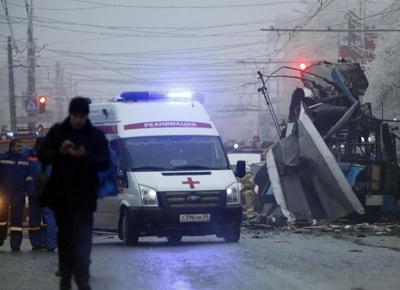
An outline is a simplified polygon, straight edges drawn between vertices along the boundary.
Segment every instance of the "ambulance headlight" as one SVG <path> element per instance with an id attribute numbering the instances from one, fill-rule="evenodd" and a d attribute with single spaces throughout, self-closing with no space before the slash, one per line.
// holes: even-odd
<path id="1" fill-rule="evenodd" d="M 156 190 L 153 189 L 149 187 L 143 185 L 139 185 L 141 193 L 142 205 L 145 206 L 152 206 L 157 207 L 158 205 L 158 201 L 157 194 Z"/>
<path id="2" fill-rule="evenodd" d="M 241 203 L 240 198 L 240 192 L 238 184 L 236 182 L 232 184 L 226 189 L 227 203 L 227 205 L 239 204 Z"/>

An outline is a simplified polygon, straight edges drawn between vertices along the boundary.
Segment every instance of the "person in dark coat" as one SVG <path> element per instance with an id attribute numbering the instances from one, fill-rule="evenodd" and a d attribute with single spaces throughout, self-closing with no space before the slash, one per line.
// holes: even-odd
<path id="1" fill-rule="evenodd" d="M 48 206 L 55 211 L 58 228 L 58 244 L 60 280 L 60 290 L 71 289 L 71 280 L 73 275 L 79 290 L 91 289 L 89 283 L 89 270 L 93 223 L 93 213 L 97 207 L 98 171 L 108 170 L 109 164 L 109 153 L 106 139 L 103 133 L 92 125 L 88 118 L 89 110 L 89 103 L 85 98 L 77 97 L 71 100 L 69 108 L 69 116 L 63 123 L 54 125 L 49 131 L 39 151 L 39 159 L 43 164 L 52 164 L 52 171 L 41 198 L 43 206 Z"/>

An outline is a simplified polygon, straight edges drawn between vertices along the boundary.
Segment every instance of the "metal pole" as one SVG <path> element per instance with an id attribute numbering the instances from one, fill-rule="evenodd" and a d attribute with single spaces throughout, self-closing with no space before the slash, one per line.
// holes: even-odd
<path id="1" fill-rule="evenodd" d="M 37 97 L 36 93 L 36 89 L 35 68 L 36 67 L 35 60 L 36 56 L 35 55 L 36 51 L 33 34 L 33 0 L 31 1 L 29 6 L 28 1 L 25 2 L 28 21 L 28 27 L 27 31 L 28 37 L 27 59 L 28 63 L 27 78 L 27 95 L 29 101 L 33 101 L 33 99 Z M 33 129 L 36 127 L 36 123 L 33 119 L 27 123 L 29 129 Z M 28 115 L 29 117 L 33 117 L 37 116 L 37 112 L 29 112 Z"/>
<path id="2" fill-rule="evenodd" d="M 263 95 L 267 105 L 269 109 L 275 126 L 278 134 L 279 138 L 281 138 L 281 130 L 272 104 L 267 90 L 265 81 L 263 76 L 261 72 L 259 71 L 256 73 L 259 75 L 259 79 L 260 79 L 262 83 L 262 87 L 258 89 Z"/>
<path id="3" fill-rule="evenodd" d="M 12 39 L 10 35 L 7 40 L 8 60 L 9 85 L 9 97 L 10 119 L 10 125 L 11 131 L 15 131 L 17 126 L 16 125 L 16 115 L 15 94 L 15 88 L 14 77 L 13 62 L 12 43 Z"/>
<path id="4" fill-rule="evenodd" d="M 26 3 L 26 7 L 28 18 L 28 28 L 27 32 L 28 36 L 28 43 L 27 56 L 28 63 L 27 86 L 27 93 L 29 97 L 34 97 L 36 92 L 35 79 L 35 47 L 33 35 L 33 13 L 32 0 L 30 8 L 27 2 Z"/>

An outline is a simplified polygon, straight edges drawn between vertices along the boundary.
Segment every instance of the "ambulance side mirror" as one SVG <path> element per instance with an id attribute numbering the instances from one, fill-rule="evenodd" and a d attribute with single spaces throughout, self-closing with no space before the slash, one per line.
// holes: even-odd
<path id="1" fill-rule="evenodd" d="M 236 170 L 235 175 L 240 178 L 244 177 L 246 173 L 246 162 L 242 160 L 238 160 L 240 161 L 237 161 L 236 166 Z"/>
<path id="2" fill-rule="evenodd" d="M 117 176 L 118 186 L 120 188 L 128 188 L 128 181 L 127 172 L 124 170 L 118 170 Z"/>

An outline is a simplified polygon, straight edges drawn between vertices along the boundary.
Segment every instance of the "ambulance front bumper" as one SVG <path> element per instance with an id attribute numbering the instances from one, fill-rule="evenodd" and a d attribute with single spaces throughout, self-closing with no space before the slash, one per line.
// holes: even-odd
<path id="1" fill-rule="evenodd" d="M 139 207 L 129 207 L 129 221 L 134 227 L 140 235 L 144 235 L 167 236 L 173 234 L 177 234 L 195 236 L 213 234 L 221 235 L 225 232 L 241 226 L 243 209 L 241 205 L 219 208 L 180 209 L 147 208 Z M 194 217 L 197 221 L 190 221 Z"/>

